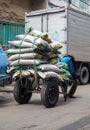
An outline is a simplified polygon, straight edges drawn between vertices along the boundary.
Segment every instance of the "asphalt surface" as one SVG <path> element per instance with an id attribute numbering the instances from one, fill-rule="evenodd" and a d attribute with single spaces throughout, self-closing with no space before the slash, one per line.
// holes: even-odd
<path id="1" fill-rule="evenodd" d="M 56 106 L 53 108 L 48 109 L 43 106 L 41 102 L 41 99 L 40 94 L 33 94 L 32 98 L 28 104 L 23 105 L 19 105 L 15 100 L 13 96 L 13 87 L 11 86 L 7 86 L 4 88 L 0 88 L 0 130 L 90 130 L 90 85 L 86 85 L 82 86 L 78 86 L 78 88 L 75 94 L 75 98 L 69 99 L 69 97 L 65 103 L 62 95 L 59 96 L 59 100 Z"/>
<path id="2" fill-rule="evenodd" d="M 90 130 L 90 117 L 85 117 L 71 124 L 64 127 L 60 129 L 57 130 Z"/>

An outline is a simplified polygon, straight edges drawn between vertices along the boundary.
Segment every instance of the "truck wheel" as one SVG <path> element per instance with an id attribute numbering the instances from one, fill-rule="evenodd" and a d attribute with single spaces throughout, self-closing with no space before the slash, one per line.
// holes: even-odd
<path id="1" fill-rule="evenodd" d="M 88 83 L 89 79 L 89 71 L 88 67 L 84 66 L 81 68 L 80 77 L 80 83 L 83 85 Z"/>
<path id="2" fill-rule="evenodd" d="M 74 81 L 70 84 L 71 85 L 67 87 L 70 88 L 67 93 L 68 97 L 72 98 L 76 91 L 77 87 L 77 80 Z"/>
<path id="3" fill-rule="evenodd" d="M 20 104 L 24 104 L 28 103 L 31 98 L 32 94 L 31 92 L 29 93 L 27 93 L 27 88 L 24 88 L 21 83 L 20 79 L 18 79 L 15 84 L 14 89 L 14 97 L 16 101 Z M 28 82 L 30 82 L 29 80 Z"/>
<path id="4" fill-rule="evenodd" d="M 52 81 L 50 80 L 51 81 L 46 81 L 43 86 L 41 90 L 41 100 L 43 104 L 44 105 L 48 108 L 54 107 L 56 104 L 58 100 L 59 96 L 59 88 L 57 84 L 58 83 L 53 80 Z"/>

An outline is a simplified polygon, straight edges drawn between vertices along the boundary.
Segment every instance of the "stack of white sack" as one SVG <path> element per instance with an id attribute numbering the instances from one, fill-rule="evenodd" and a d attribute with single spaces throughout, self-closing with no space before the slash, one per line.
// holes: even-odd
<path id="1" fill-rule="evenodd" d="M 48 37 L 47 33 L 43 33 L 39 31 L 32 29 L 30 29 L 29 33 L 25 34 L 22 34 L 15 36 L 19 39 L 15 41 L 8 41 L 8 42 L 12 47 L 12 49 L 8 49 L 6 52 L 8 53 L 9 57 L 10 69 L 8 71 L 9 74 L 12 70 L 14 74 L 13 77 L 14 78 L 16 78 L 22 76 L 34 76 L 34 71 L 37 70 L 37 73 L 40 77 L 42 72 L 51 72 L 56 73 L 59 77 L 61 73 L 61 72 L 59 68 L 57 66 L 53 65 L 58 59 L 58 54 L 60 54 L 60 48 L 62 48 L 62 45 L 58 42 L 53 41 L 49 38 Z"/>

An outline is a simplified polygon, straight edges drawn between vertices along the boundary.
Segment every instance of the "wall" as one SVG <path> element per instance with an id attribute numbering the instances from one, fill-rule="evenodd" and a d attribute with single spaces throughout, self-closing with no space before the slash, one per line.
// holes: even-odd
<path id="1" fill-rule="evenodd" d="M 47 8 L 48 2 L 48 0 L 31 0 L 30 3 L 31 10 L 34 10 L 43 9 Z"/>
<path id="2" fill-rule="evenodd" d="M 31 12 L 29 11 L 34 10 L 46 8 L 46 4 L 48 0 L 0 0 L 0 19 L 1 21 L 5 21 L 17 23 L 24 23 L 25 12 Z"/>

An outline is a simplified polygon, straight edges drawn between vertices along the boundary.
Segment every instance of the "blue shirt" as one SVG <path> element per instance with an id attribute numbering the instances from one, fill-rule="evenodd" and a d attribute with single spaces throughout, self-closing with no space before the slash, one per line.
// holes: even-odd
<path id="1" fill-rule="evenodd" d="M 61 59 L 59 59 L 59 62 L 62 62 L 68 64 L 69 68 L 69 70 L 73 78 L 74 79 L 78 78 L 77 77 L 75 73 L 75 68 L 72 58 L 73 57 L 67 56 Z"/>

